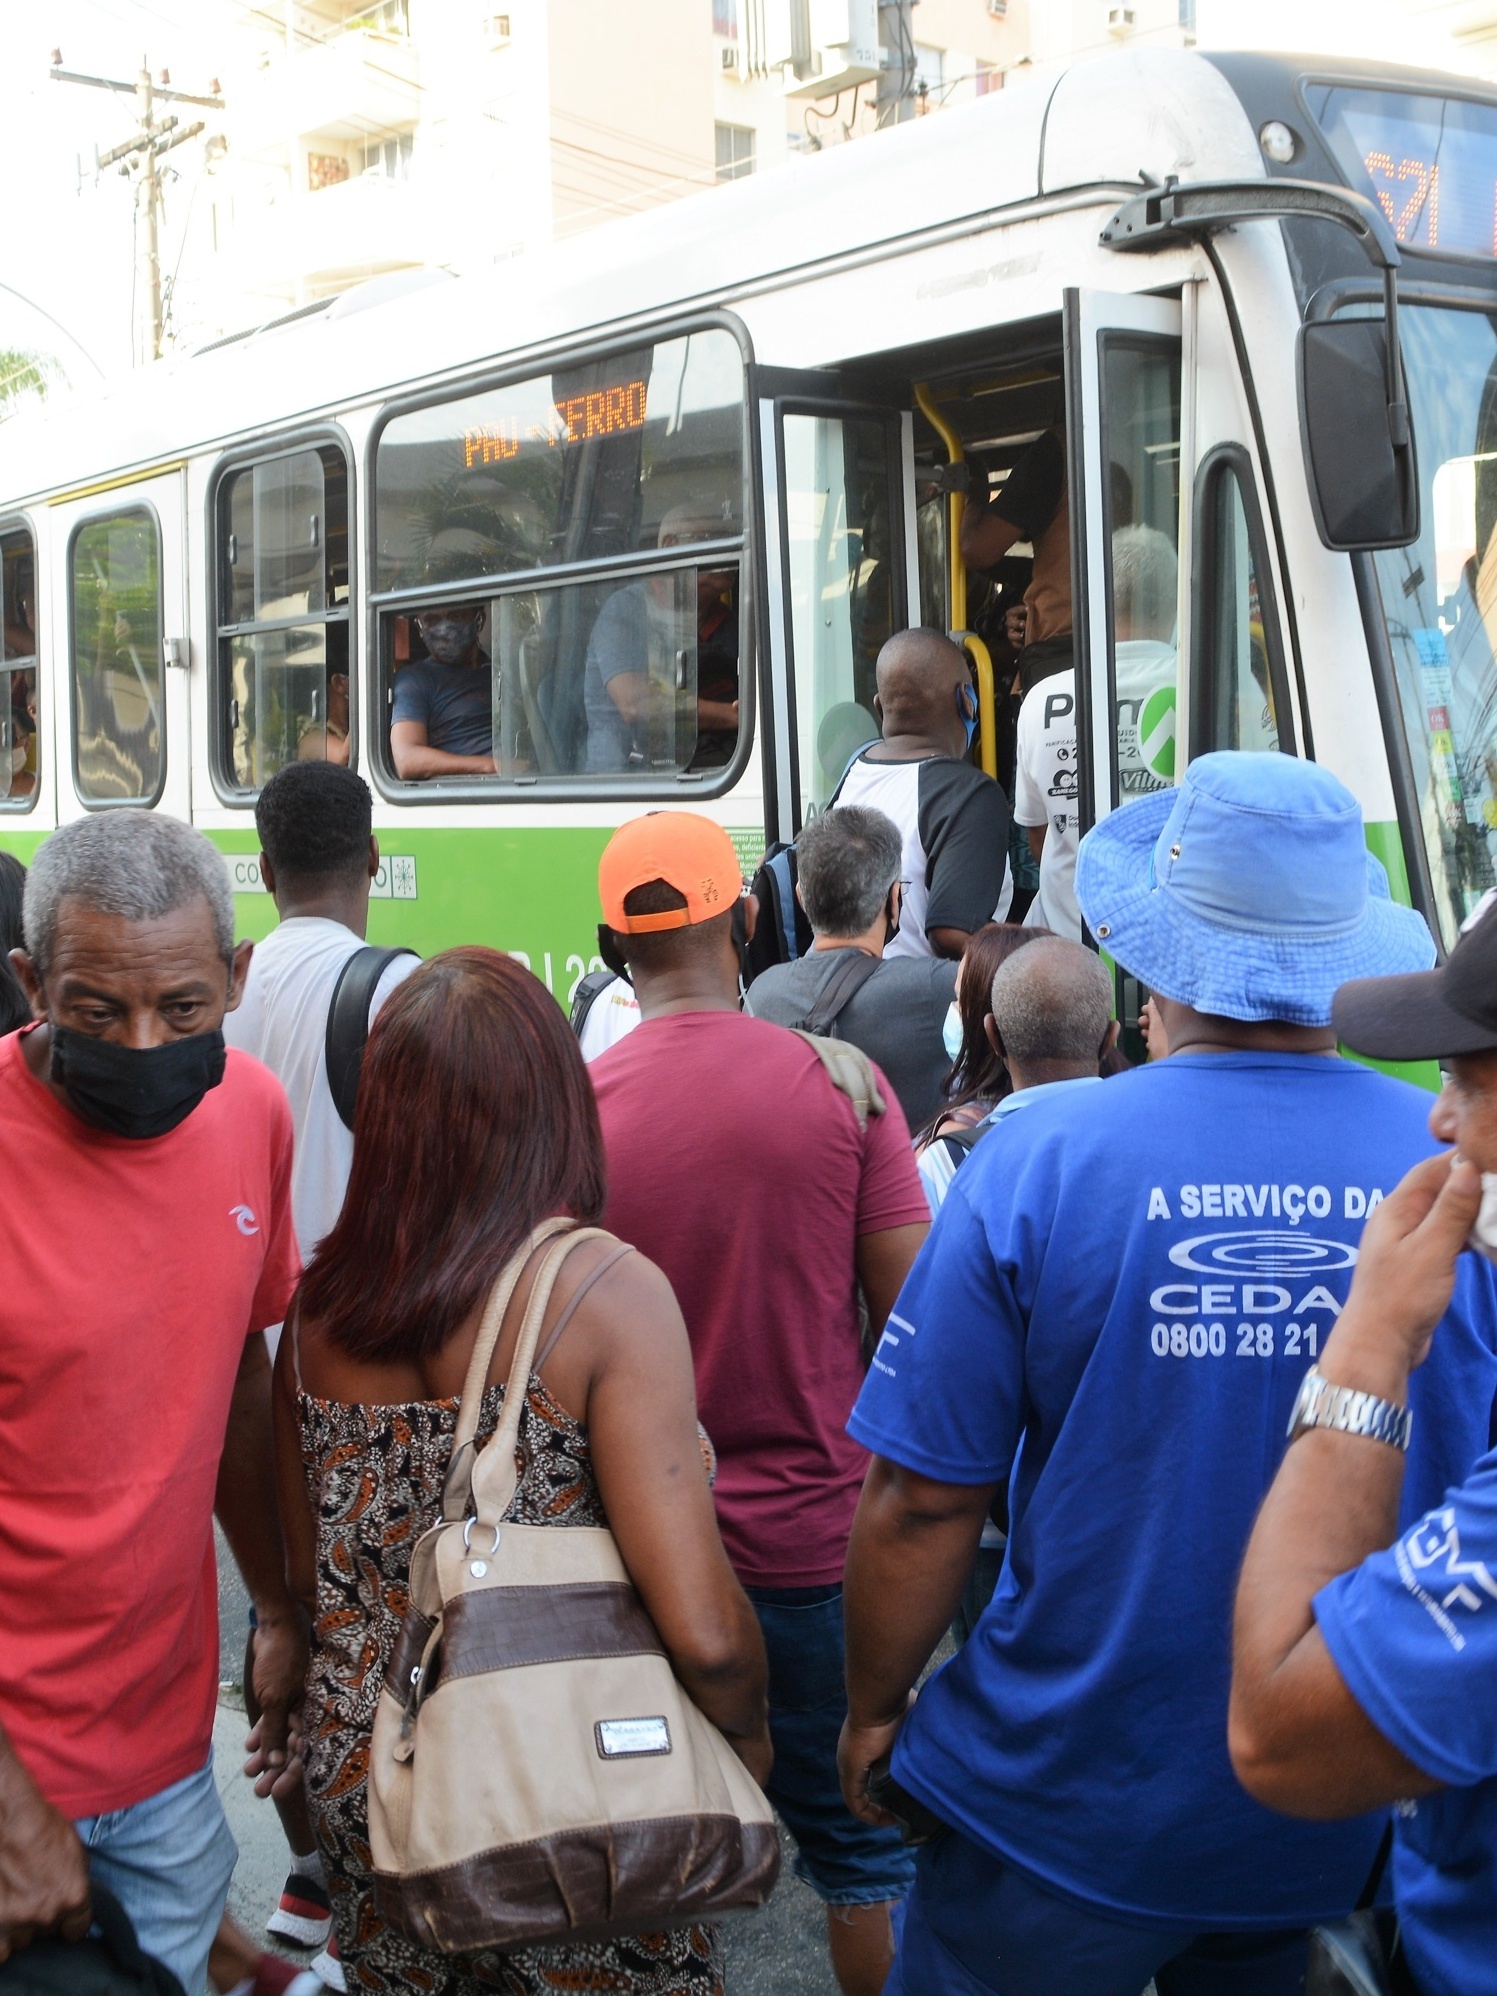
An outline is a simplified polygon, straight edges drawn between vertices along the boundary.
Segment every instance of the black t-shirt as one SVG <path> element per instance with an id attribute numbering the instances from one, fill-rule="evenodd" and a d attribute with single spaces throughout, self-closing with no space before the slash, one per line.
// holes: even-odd
<path id="1" fill-rule="evenodd" d="M 1005 883 L 1010 812 L 1007 796 L 995 781 L 966 762 L 940 755 L 902 762 L 879 761 L 866 751 L 851 764 L 833 800 L 837 804 L 859 804 L 883 811 L 896 825 L 902 839 L 904 892 L 900 931 L 885 953 L 891 957 L 931 955 L 929 928 L 950 928 L 971 932 L 996 918 Z"/>
<path id="2" fill-rule="evenodd" d="M 1025 450 L 1006 481 L 990 503 L 990 509 L 1019 530 L 1030 543 L 1037 543 L 1056 516 L 1065 488 L 1066 464 L 1062 444 L 1057 433 L 1049 429 Z"/>

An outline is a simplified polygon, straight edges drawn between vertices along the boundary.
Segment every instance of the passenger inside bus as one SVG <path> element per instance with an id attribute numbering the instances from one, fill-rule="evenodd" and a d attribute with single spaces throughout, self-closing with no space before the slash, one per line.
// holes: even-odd
<path id="1" fill-rule="evenodd" d="M 326 698 L 326 721 L 311 721 L 299 736 L 297 747 L 297 760 L 322 760 L 346 766 L 349 760 L 349 722 L 350 718 L 349 677 L 346 671 L 333 671 L 328 674 Z"/>
<path id="2" fill-rule="evenodd" d="M 1033 572 L 1026 595 L 1021 668 L 1023 689 L 1073 664 L 1069 513 L 1064 433 L 1050 427 L 1023 452 L 999 492 L 988 500 L 985 492 L 970 493 L 961 529 L 961 556 L 970 568 L 991 569 L 1017 544 L 1029 540 L 1034 550 Z"/>
<path id="3" fill-rule="evenodd" d="M 691 590 L 692 572 L 670 571 L 629 582 L 608 597 L 594 624 L 586 649 L 582 702 L 586 719 L 586 769 L 590 772 L 622 771 L 666 760 L 691 770 L 723 767 L 732 757 L 739 729 L 739 637 L 734 568 L 695 570 L 694 633 L 689 626 L 691 604 L 682 605 L 682 589 Z M 714 537 L 721 532 L 721 522 L 682 505 L 664 515 L 657 543 L 663 549 Z M 695 654 L 695 742 L 682 739 L 681 693 L 686 692 L 686 663 Z"/>
<path id="4" fill-rule="evenodd" d="M 492 660 L 480 643 L 488 615 L 482 603 L 445 604 L 415 614 L 413 623 L 427 655 L 400 668 L 394 680 L 389 749 L 398 777 L 409 782 L 456 775 L 493 775 L 496 767 L 492 747 L 494 677 Z"/>

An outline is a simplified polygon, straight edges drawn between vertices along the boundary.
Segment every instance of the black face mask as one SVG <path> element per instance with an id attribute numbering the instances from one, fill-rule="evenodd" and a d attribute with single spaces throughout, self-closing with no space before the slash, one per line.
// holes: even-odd
<path id="1" fill-rule="evenodd" d="M 53 1025 L 51 1032 L 51 1077 L 63 1086 L 76 1113 L 89 1124 L 130 1139 L 148 1139 L 166 1134 L 183 1122 L 224 1076 L 226 1054 L 221 1030 L 185 1036 L 149 1049 L 136 1049 Z"/>

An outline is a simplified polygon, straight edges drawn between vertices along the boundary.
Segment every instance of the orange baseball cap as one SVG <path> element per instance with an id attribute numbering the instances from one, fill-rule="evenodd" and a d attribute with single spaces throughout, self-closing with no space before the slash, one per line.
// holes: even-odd
<path id="1" fill-rule="evenodd" d="M 605 919 L 615 934 L 646 934 L 690 926 L 714 919 L 732 909 L 743 891 L 742 870 L 731 840 L 721 826 L 706 818 L 687 812 L 659 810 L 625 823 L 610 841 L 599 864 L 599 892 Z M 685 909 L 629 917 L 625 912 L 625 898 L 635 889 L 657 880 L 663 880 L 686 899 Z"/>

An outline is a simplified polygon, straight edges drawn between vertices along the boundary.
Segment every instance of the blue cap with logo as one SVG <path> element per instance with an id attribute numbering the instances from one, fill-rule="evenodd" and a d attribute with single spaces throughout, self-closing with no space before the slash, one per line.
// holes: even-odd
<path id="1" fill-rule="evenodd" d="M 1102 947 L 1150 990 L 1205 1013 L 1247 1021 L 1276 1020 L 1311 1026 L 1329 1025 L 1334 992 L 1346 980 L 1426 970 L 1437 953 L 1421 916 L 1390 901 L 1385 869 L 1367 850 L 1360 806 L 1350 792 L 1323 767 L 1279 754 L 1222 750 L 1192 761 L 1181 784 L 1126 803 L 1085 836 L 1077 852 L 1076 893 L 1088 926 Z"/>

